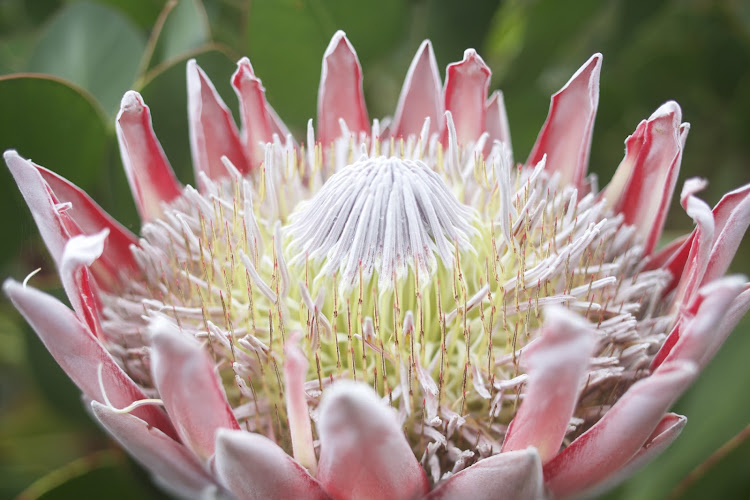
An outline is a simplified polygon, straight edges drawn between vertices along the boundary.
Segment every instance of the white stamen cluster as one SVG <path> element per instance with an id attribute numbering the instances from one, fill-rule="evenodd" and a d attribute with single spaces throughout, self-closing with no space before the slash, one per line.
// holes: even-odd
<path id="1" fill-rule="evenodd" d="M 322 276 L 338 273 L 341 284 L 351 290 L 359 280 L 368 281 L 376 268 L 379 275 L 378 286 L 384 291 L 405 278 L 408 266 L 425 278 L 421 284 L 427 284 L 436 268 L 435 255 L 450 268 L 456 251 L 454 241 L 463 252 L 471 248 L 470 237 L 476 234 L 471 224 L 476 215 L 471 209 L 459 203 L 439 176 L 421 161 L 382 156 L 374 159 L 366 157 L 333 174 L 311 201 L 302 202 L 291 217 L 288 232 L 293 236 L 288 249 L 296 255 L 289 261 L 292 265 L 304 263 L 305 259 L 324 262 L 320 272 Z"/>
<path id="2" fill-rule="evenodd" d="M 204 194 L 187 187 L 182 197 L 164 209 L 163 217 L 144 226 L 139 248 L 133 250 L 146 279 L 123 284 L 122 294 L 104 297 L 104 327 L 114 353 L 129 373 L 150 392 L 148 323 L 158 316 L 174 322 L 183 333 L 202 339 L 216 363 L 234 413 L 246 429 L 265 434 L 291 450 L 283 397 L 284 342 L 297 335 L 309 361 L 307 396 L 313 420 L 322 390 L 340 378 L 352 379 L 372 385 L 397 411 L 412 447 L 435 481 L 499 451 L 508 425 L 523 397 L 526 378 L 520 363 L 524 348 L 538 337 L 545 304 L 560 304 L 580 313 L 592 323 L 599 343 L 564 444 L 594 424 L 649 364 L 672 321 L 657 301 L 668 279 L 666 271 L 642 271 L 643 256 L 635 234 L 592 193 L 583 195 L 544 172 L 544 164 L 514 168 L 507 148 L 500 142 L 486 148 L 484 135 L 476 144 L 460 149 L 452 132 L 445 151 L 435 135 L 427 137 L 428 122 L 421 136 L 401 141 L 351 137 L 348 131 L 328 149 L 297 150 L 290 137 L 267 145 L 265 164 L 245 179 L 228 165 L 231 175 L 218 183 L 203 178 Z"/>

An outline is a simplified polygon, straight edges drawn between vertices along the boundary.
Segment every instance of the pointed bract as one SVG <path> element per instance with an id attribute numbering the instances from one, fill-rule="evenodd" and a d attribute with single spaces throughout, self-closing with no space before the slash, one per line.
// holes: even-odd
<path id="1" fill-rule="evenodd" d="M 682 393 L 699 372 L 695 363 L 686 361 L 663 365 L 659 371 L 633 385 L 597 423 L 581 435 L 544 467 L 545 482 L 554 495 L 563 498 L 585 491 L 612 476 L 635 456 L 657 427 L 666 411 Z"/>
<path id="2" fill-rule="evenodd" d="M 641 120 L 633 133 L 626 138 L 625 143 L 625 156 L 621 161 L 612 178 L 602 193 L 602 195 L 606 200 L 608 208 L 615 210 L 625 201 L 624 194 L 630 183 L 633 176 L 634 167 L 645 142 L 645 134 L 648 123 L 648 120 Z"/>
<path id="3" fill-rule="evenodd" d="M 702 369 L 719 349 L 729 331 L 723 330 L 719 327 L 727 316 L 735 301 L 745 288 L 744 278 L 733 276 L 722 278 L 700 289 L 684 316 L 680 321 L 679 330 L 673 331 L 655 358 L 651 366 L 653 371 L 663 364 L 679 360 L 688 360 L 694 362 Z"/>
<path id="4" fill-rule="evenodd" d="M 362 86 L 362 70 L 356 52 L 347 38 L 343 31 L 337 31 L 328 46 L 323 59 L 318 97 L 318 109 L 317 109 L 319 141 L 326 150 L 332 141 L 340 136 L 342 132 L 338 119 L 343 119 L 350 131 L 357 136 L 361 132 L 369 133 L 369 120 L 364 98 Z"/>
<path id="5" fill-rule="evenodd" d="M 441 483 L 425 497 L 425 500 L 463 500 L 467 499 L 478 500 L 511 499 L 516 500 L 540 500 L 544 498 L 544 488 L 542 480 L 542 466 L 539 456 L 534 448 L 502 453 L 484 459 L 452 476 Z"/>
<path id="6" fill-rule="evenodd" d="M 285 345 L 285 352 L 286 358 L 284 364 L 285 397 L 294 457 L 301 464 L 314 474 L 317 466 L 314 448 L 311 423 L 304 386 L 308 365 L 307 358 L 298 346 L 296 341 L 292 340 Z"/>
<path id="7" fill-rule="evenodd" d="M 4 152 L 4 159 L 29 208 L 43 240 L 55 263 L 59 266 L 65 244 L 74 235 L 80 231 L 65 213 L 70 206 L 60 204 L 36 167 L 29 161 L 19 156 L 17 152 L 13 150 Z"/>
<path id="8" fill-rule="evenodd" d="M 265 153 L 264 144 L 272 141 L 272 136 L 274 132 L 268 104 L 265 97 L 265 90 L 260 80 L 255 75 L 249 59 L 245 57 L 238 62 L 238 67 L 231 80 L 240 102 L 240 111 L 242 123 L 242 140 L 245 145 L 251 168 L 257 167 L 262 163 Z"/>
<path id="9" fill-rule="evenodd" d="M 330 498 L 318 482 L 299 464 L 290 457 L 274 442 L 262 435 L 241 431 L 233 431 L 222 429 L 217 432 L 215 467 L 219 479 L 239 500 L 290 499 L 300 499 L 321 500 Z"/>
<path id="10" fill-rule="evenodd" d="M 745 283 L 742 291 L 732 302 L 731 306 L 722 319 L 718 328 L 716 329 L 710 350 L 704 354 L 701 362 L 707 364 L 711 360 L 723 343 L 738 324 L 741 319 L 747 314 L 750 309 L 750 283 Z"/>
<path id="11" fill-rule="evenodd" d="M 672 311 L 678 312 L 680 308 L 690 304 L 695 294 L 703 282 L 704 276 L 708 267 L 716 230 L 713 213 L 707 204 L 695 196 L 695 193 L 703 189 L 706 184 L 704 180 L 693 178 L 686 181 L 681 194 L 681 203 L 687 213 L 696 223 L 696 227 L 689 241 L 690 246 L 684 266 L 678 280 L 672 301 Z"/>
<path id="12" fill-rule="evenodd" d="M 71 203 L 71 207 L 65 211 L 84 235 L 92 235 L 106 229 L 108 235 L 99 261 L 105 266 L 107 273 L 117 275 L 124 271 L 126 275 L 134 276 L 140 272 L 130 249 L 131 245 L 138 245 L 137 237 L 108 214 L 82 190 L 66 179 L 47 169 L 32 163 L 37 169 L 54 194 L 59 203 Z M 103 277 L 104 270 L 94 270 L 98 279 Z"/>
<path id="13" fill-rule="evenodd" d="M 661 420 L 644 445 L 621 471 L 625 477 L 630 475 L 643 465 L 664 451 L 679 435 L 687 423 L 687 417 L 673 413 L 667 413 Z"/>
<path id="14" fill-rule="evenodd" d="M 580 186 L 587 171 L 593 131 L 593 127 L 599 99 L 599 80 L 602 58 L 601 54 L 595 54 L 579 69 L 562 89 L 552 96 L 549 112 L 526 164 L 535 165 L 547 154 L 547 170 L 561 173 L 561 183 Z"/>
<path id="15" fill-rule="evenodd" d="M 604 196 L 617 212 L 622 213 L 627 224 L 634 225 L 644 241 L 645 254 L 650 254 L 656 246 L 661 235 L 678 176 L 682 153 L 684 137 L 681 132 L 681 111 L 676 102 L 670 101 L 661 106 L 647 121 L 642 122 L 626 142 L 626 155 L 614 176 L 613 182 L 605 191 Z"/>
<path id="16" fill-rule="evenodd" d="M 393 137 L 406 137 L 420 134 L 426 118 L 430 119 L 431 128 L 435 129 L 439 126 L 443 111 L 441 81 L 434 52 L 430 41 L 425 39 L 420 46 L 410 66 L 402 88 L 391 129 Z"/>
<path id="17" fill-rule="evenodd" d="M 45 243 L 59 269 L 64 248 L 70 238 L 79 234 L 93 234 L 105 229 L 109 231 L 111 238 L 106 244 L 101 257 L 92 269 L 99 286 L 109 290 L 119 286 L 119 281 L 122 276 L 137 275 L 138 271 L 129 247 L 136 242 L 135 237 L 114 220 L 78 188 L 68 181 L 28 160 L 21 158 L 14 150 L 5 151 L 4 158 L 30 210 Z"/>
<path id="18" fill-rule="evenodd" d="M 485 103 L 487 99 L 491 72 L 480 56 L 472 49 L 467 49 L 464 53 L 464 59 L 460 62 L 449 64 L 446 71 L 446 77 L 444 93 L 444 110 L 451 111 L 456 130 L 458 143 L 462 145 L 477 141 L 485 128 Z M 447 145 L 447 128 L 443 132 L 442 142 Z"/>
<path id="19" fill-rule="evenodd" d="M 154 383 L 169 415 L 174 423 L 183 442 L 202 459 L 206 460 L 214 453 L 215 435 L 219 428 L 235 429 L 239 427 L 220 385 L 208 354 L 202 347 L 199 342 L 187 334 L 178 330 L 177 326 L 165 319 L 158 319 L 149 326 L 152 343 L 151 361 Z"/>
<path id="20" fill-rule="evenodd" d="M 154 132 L 149 108 L 145 104 L 140 94 L 134 91 L 128 91 L 122 98 L 120 110 L 116 119 L 116 129 L 120 152 L 126 174 L 141 220 L 145 222 L 162 215 L 162 204 L 168 203 L 181 194 L 182 188 L 178 181 Z"/>
<path id="21" fill-rule="evenodd" d="M 94 415 L 99 422 L 120 444 L 128 453 L 162 481 L 173 491 L 184 497 L 201 498 L 202 493 L 219 488 L 188 449 L 178 442 L 134 415 L 121 412 L 92 400 L 91 407 Z"/>
<path id="22" fill-rule="evenodd" d="M 659 455 L 665 450 L 677 439 L 687 422 L 687 417 L 668 412 L 662 419 L 646 442 L 628 463 L 602 483 L 587 491 L 582 496 L 586 498 L 595 498 L 612 489 L 634 474 L 646 464 Z"/>
<path id="23" fill-rule="evenodd" d="M 715 225 L 714 237 L 706 271 L 702 279 L 702 283 L 706 284 L 723 276 L 726 272 L 732 259 L 736 253 L 750 223 L 750 184 L 724 195 L 712 212 Z"/>
<path id="24" fill-rule="evenodd" d="M 524 351 L 521 362 L 529 376 L 522 403 L 510 425 L 503 444 L 502 452 L 520 450 L 532 446 L 537 449 L 542 463 L 546 463 L 557 454 L 563 441 L 578 398 L 579 393 L 588 372 L 589 358 L 593 355 L 594 337 L 589 322 L 561 307 L 548 307 L 545 311 L 545 319 L 541 338 Z"/>
<path id="25" fill-rule="evenodd" d="M 380 499 L 404 500 L 414 498 L 426 493 L 428 486 L 426 475 L 416 459 L 392 410 L 384 405 L 369 386 L 342 380 L 330 387 L 325 393 L 320 405 L 317 425 L 320 442 L 320 450 L 317 477 L 328 493 L 337 500 Z"/>
<path id="26" fill-rule="evenodd" d="M 194 60 L 189 60 L 187 67 L 188 109 L 188 118 L 192 159 L 197 182 L 201 185 L 201 172 L 213 179 L 226 178 L 229 174 L 221 159 L 225 155 L 242 174 L 248 173 L 250 169 L 237 128 L 231 113 L 207 76 Z"/>
<path id="27" fill-rule="evenodd" d="M 88 399 L 103 402 L 108 401 L 117 408 L 124 408 L 135 402 L 147 398 L 141 390 L 119 366 L 112 357 L 86 327 L 81 323 L 72 311 L 55 298 L 31 287 L 25 287 L 9 278 L 3 285 L 4 291 L 34 330 L 55 360 Z M 172 437 L 176 437 L 174 430 L 164 412 L 152 406 L 135 408 L 132 413 Z M 101 370 L 101 386 L 99 380 Z"/>

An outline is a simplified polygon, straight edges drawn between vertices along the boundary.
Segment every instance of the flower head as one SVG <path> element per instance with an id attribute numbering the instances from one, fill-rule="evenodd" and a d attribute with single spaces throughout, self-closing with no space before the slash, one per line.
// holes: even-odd
<path id="1" fill-rule="evenodd" d="M 231 81 L 240 99 L 241 129 L 196 62 L 187 64 L 191 147 L 198 188 L 179 184 L 152 130 L 149 109 L 135 91 L 124 95 L 116 126 L 123 162 L 143 224 L 140 237 L 130 234 L 70 182 L 10 151 L 4 155 L 55 261 L 73 309 L 38 291 L 8 279 L 5 291 L 90 402 L 95 418 L 170 491 L 181 497 L 210 493 L 240 498 L 454 498 L 517 498 L 566 497 L 611 484 L 668 446 L 687 421 L 667 410 L 713 355 L 750 304 L 745 278 L 723 276 L 750 220 L 750 185 L 730 193 L 712 210 L 695 195 L 706 181 L 687 180 L 680 202 L 697 224 L 695 231 L 657 251 L 689 127 L 675 102 L 665 103 L 626 140 L 626 154 L 612 181 L 601 192 L 587 170 L 602 57 L 594 54 L 552 99 L 550 113 L 526 163 L 514 163 L 502 93 L 488 94 L 490 70 L 475 51 L 467 50 L 462 61 L 448 66 L 444 90 L 429 41 L 422 44 L 409 69 L 393 120 L 369 121 L 362 90 L 362 72 L 353 48 L 342 32 L 335 34 L 323 58 L 316 127 L 310 120 L 304 146 L 292 136 L 265 99 L 264 88 L 244 57 Z"/>

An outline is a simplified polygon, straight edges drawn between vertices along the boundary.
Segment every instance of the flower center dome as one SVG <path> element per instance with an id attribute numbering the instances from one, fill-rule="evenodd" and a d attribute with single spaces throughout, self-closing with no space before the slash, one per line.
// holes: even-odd
<path id="1" fill-rule="evenodd" d="M 378 287 L 384 290 L 393 287 L 394 282 L 404 280 L 409 266 L 422 277 L 422 285 L 428 283 L 436 268 L 436 257 L 450 269 L 457 250 L 465 251 L 471 248 L 470 238 L 477 233 L 471 225 L 476 218 L 475 212 L 458 201 L 441 178 L 422 161 L 393 157 L 380 156 L 376 158 L 365 157 L 333 174 L 311 200 L 302 203 L 292 215 L 287 229 L 292 237 L 289 247 L 292 266 L 308 259 L 316 263 L 324 262 L 319 272 L 326 275 L 337 274 L 342 288 L 351 289 L 360 280 L 369 281 L 374 271 L 379 274 Z"/>

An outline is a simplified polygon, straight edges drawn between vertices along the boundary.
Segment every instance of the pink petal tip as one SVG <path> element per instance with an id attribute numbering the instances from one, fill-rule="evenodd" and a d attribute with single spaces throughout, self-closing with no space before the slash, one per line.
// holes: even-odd
<path id="1" fill-rule="evenodd" d="M 394 137 L 406 137 L 420 134 L 426 118 L 430 119 L 431 129 L 436 130 L 440 125 L 439 119 L 443 113 L 441 82 L 436 60 L 432 45 L 429 40 L 424 40 L 420 46 L 408 70 L 400 95 L 392 127 Z"/>
<path id="2" fill-rule="evenodd" d="M 458 144 L 467 144 L 476 141 L 484 130 L 486 113 L 485 108 L 485 103 L 487 99 L 491 72 L 489 68 L 474 49 L 467 49 L 464 54 L 464 59 L 460 62 L 449 64 L 446 71 L 446 78 L 444 94 L 444 106 L 446 111 L 451 111 L 457 134 Z M 444 143 L 447 137 L 447 131 L 444 131 Z"/>
<path id="3" fill-rule="evenodd" d="M 225 155 L 239 172 L 246 173 L 250 170 L 238 129 L 230 111 L 207 76 L 194 60 L 190 60 L 187 65 L 188 111 L 191 153 L 197 181 L 201 186 L 201 174 L 207 175 L 209 179 L 218 179 L 230 175 L 221 158 Z"/>
<path id="4" fill-rule="evenodd" d="M 318 127 L 319 141 L 326 147 L 342 134 L 339 118 L 343 120 L 351 132 L 357 135 L 361 132 L 369 133 L 369 120 L 364 98 L 362 84 L 362 70 L 356 52 L 343 31 L 336 31 L 324 54 L 318 98 Z"/>
<path id="5" fill-rule="evenodd" d="M 134 91 L 127 91 L 122 99 L 120 110 L 116 119 L 116 131 L 122 160 L 135 202 L 142 220 L 148 221 L 162 214 L 162 204 L 170 202 L 180 194 L 182 189 L 154 132 L 149 108 L 145 104 L 140 94 Z"/>
<path id="6" fill-rule="evenodd" d="M 532 166 L 540 162 L 546 153 L 547 157 L 546 168 L 553 172 L 560 172 L 562 184 L 581 185 L 587 171 L 594 123 L 599 97 L 599 79 L 602 60 L 602 54 L 595 54 L 575 73 L 562 89 L 552 96 L 549 113 L 526 164 Z"/>
<path id="7" fill-rule="evenodd" d="M 321 444 L 317 478 L 333 498 L 340 500 L 356 498 L 405 500 L 418 497 L 427 492 L 428 484 L 424 471 L 416 459 L 397 421 L 392 409 L 384 405 L 370 386 L 341 380 L 326 390 L 319 408 L 318 433 Z"/>

